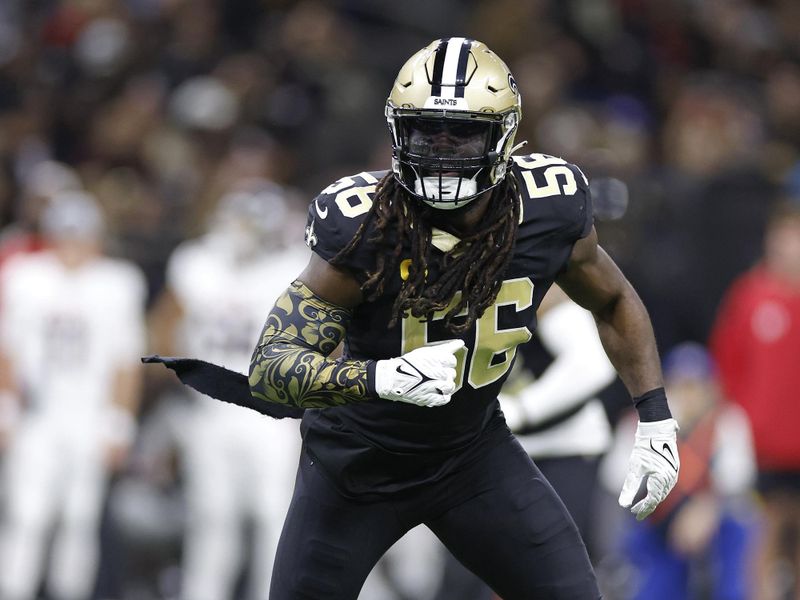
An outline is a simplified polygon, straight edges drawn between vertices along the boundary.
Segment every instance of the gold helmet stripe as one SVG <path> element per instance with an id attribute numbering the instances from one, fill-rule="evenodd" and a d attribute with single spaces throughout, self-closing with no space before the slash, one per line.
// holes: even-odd
<path id="1" fill-rule="evenodd" d="M 437 48 L 431 80 L 431 96 L 448 97 L 446 98 L 464 97 L 464 89 L 469 52 L 472 44 L 471 38 L 455 37 L 442 40 Z"/>

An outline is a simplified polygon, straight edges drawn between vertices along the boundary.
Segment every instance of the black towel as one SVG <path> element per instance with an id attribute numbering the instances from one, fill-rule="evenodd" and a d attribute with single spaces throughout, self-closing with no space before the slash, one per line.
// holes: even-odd
<path id="1" fill-rule="evenodd" d="M 254 410 L 262 414 L 275 418 L 301 418 L 305 409 L 294 406 L 259 400 L 252 397 L 247 377 L 241 373 L 235 372 L 220 366 L 197 359 L 172 357 L 164 357 L 157 355 L 141 357 L 142 363 L 160 363 L 174 371 L 183 383 L 204 394 L 219 400 Z"/>

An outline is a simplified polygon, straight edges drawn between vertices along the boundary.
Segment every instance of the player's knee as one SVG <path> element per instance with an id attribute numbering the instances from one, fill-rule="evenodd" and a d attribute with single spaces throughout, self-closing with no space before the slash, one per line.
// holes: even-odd
<path id="1" fill-rule="evenodd" d="M 562 545 L 559 540 L 568 540 L 568 544 L 574 543 L 575 539 L 580 537 L 576 526 L 564 505 L 549 485 L 542 480 L 536 480 L 537 485 L 527 485 L 516 489 L 510 497 L 516 514 L 510 515 L 515 525 L 512 529 L 516 535 L 537 546 L 554 543 L 558 546 Z"/>
<path id="2" fill-rule="evenodd" d="M 348 548 L 319 540 L 305 541 L 301 555 L 290 557 L 283 553 L 283 560 L 276 562 L 270 598 L 286 599 L 321 600 L 349 599 L 356 596 L 359 588 L 352 576 L 352 557 Z"/>

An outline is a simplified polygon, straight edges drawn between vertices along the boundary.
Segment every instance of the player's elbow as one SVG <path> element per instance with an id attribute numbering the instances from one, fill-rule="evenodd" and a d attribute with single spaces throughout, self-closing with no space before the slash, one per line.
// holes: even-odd
<path id="1" fill-rule="evenodd" d="M 265 394 L 265 375 L 270 372 L 269 365 L 269 357 L 265 349 L 265 344 L 260 344 L 254 349 L 250 362 L 248 375 L 248 379 L 251 395 L 257 398 L 268 399 Z"/>
<path id="2" fill-rule="evenodd" d="M 291 351 L 291 348 L 287 349 L 283 343 L 273 341 L 260 344 L 254 350 L 250 364 L 248 381 L 252 397 L 267 401 L 298 406 L 297 394 L 292 392 L 291 376 L 287 367 L 287 350 Z"/>

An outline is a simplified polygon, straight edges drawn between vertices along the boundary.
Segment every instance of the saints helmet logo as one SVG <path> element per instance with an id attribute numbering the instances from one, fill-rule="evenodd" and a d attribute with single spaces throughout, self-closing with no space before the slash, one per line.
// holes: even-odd
<path id="1" fill-rule="evenodd" d="M 305 228 L 305 243 L 309 248 L 313 248 L 317 243 L 317 237 L 314 231 L 314 221 L 312 220 L 310 224 Z"/>

